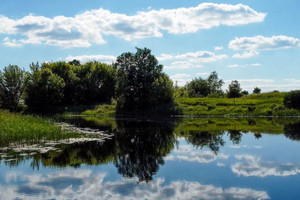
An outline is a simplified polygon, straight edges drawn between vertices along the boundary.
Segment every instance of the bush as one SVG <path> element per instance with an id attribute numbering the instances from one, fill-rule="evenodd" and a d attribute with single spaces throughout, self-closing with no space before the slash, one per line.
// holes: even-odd
<path id="1" fill-rule="evenodd" d="M 261 89 L 257 87 L 255 87 L 253 91 L 253 94 L 260 94 L 261 93 Z"/>
<path id="2" fill-rule="evenodd" d="M 288 108 L 300 109 L 300 90 L 294 90 L 296 91 L 292 91 L 287 94 L 284 98 L 284 105 Z"/>

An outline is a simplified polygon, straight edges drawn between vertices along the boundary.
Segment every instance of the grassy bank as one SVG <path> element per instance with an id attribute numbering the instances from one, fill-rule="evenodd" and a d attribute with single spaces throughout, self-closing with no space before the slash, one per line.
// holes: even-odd
<path id="1" fill-rule="evenodd" d="M 283 100 L 286 93 L 274 92 L 269 93 L 257 94 L 248 95 L 240 98 L 231 99 L 227 98 L 186 98 L 184 97 L 175 99 L 179 109 L 179 114 L 184 115 L 191 116 L 255 116 L 253 117 L 262 116 L 300 116 L 300 111 L 298 110 L 285 108 L 283 104 Z M 102 104 L 104 105 L 99 105 L 94 109 L 88 110 L 81 113 L 83 115 L 91 115 L 114 116 L 115 112 L 116 105 Z"/>
<path id="2" fill-rule="evenodd" d="M 15 143 L 36 142 L 42 140 L 57 140 L 69 138 L 74 137 L 79 137 L 78 134 L 66 132 L 62 131 L 60 127 L 54 125 L 54 122 L 48 119 L 28 115 L 14 114 L 7 111 L 0 110 L 0 146 L 6 145 L 11 143 Z"/>
<path id="3" fill-rule="evenodd" d="M 284 107 L 283 102 L 284 97 L 286 93 L 273 92 L 271 93 L 255 94 L 249 95 L 239 98 L 232 99 L 226 98 L 179 98 L 176 100 L 180 107 L 183 115 L 210 116 L 300 116 L 300 111 L 293 109 L 289 109 Z"/>

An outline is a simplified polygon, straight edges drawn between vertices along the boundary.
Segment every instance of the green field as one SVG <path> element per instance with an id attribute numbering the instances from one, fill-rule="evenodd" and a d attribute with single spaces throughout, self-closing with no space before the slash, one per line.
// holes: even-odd
<path id="1" fill-rule="evenodd" d="M 283 100 L 286 93 L 273 92 L 271 93 L 255 94 L 249 95 L 239 98 L 232 99 L 226 98 L 177 98 L 176 101 L 180 108 L 183 115 L 209 116 L 300 116 L 300 112 L 298 110 L 285 108 L 283 104 Z"/>
<path id="2" fill-rule="evenodd" d="M 249 95 L 234 99 L 230 98 L 194 98 L 180 97 L 175 100 L 178 106 L 179 110 L 179 115 L 194 116 L 256 116 L 300 116 L 300 111 L 298 110 L 285 108 L 283 104 L 283 100 L 286 93 L 274 92 L 269 93 L 257 94 Z M 91 115 L 114 116 L 115 112 L 116 105 L 103 104 L 98 106 L 94 109 L 85 111 L 80 114 L 84 115 Z"/>

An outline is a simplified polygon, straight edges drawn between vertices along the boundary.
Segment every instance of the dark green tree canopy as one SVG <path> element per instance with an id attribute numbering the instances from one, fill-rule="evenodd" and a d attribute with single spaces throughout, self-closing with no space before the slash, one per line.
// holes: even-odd
<path id="1" fill-rule="evenodd" d="M 3 73 L 1 70 L 0 73 L 0 98 L 2 105 L 2 107 L 8 109 L 12 111 L 16 111 L 18 107 L 20 100 L 21 96 L 23 93 L 25 86 L 25 71 L 20 68 L 16 65 L 8 65 L 10 66 L 4 68 Z"/>
<path id="2" fill-rule="evenodd" d="M 151 50 L 144 48 L 145 49 L 135 48 L 137 49 L 136 53 L 129 53 L 131 52 L 124 53 L 118 57 L 114 67 L 118 70 L 117 80 L 116 95 L 118 99 L 117 104 L 118 110 L 127 112 L 128 111 L 133 112 L 147 110 L 157 107 L 159 105 L 173 104 L 173 84 L 167 75 L 162 72 L 163 66 L 159 64 L 156 58 L 151 54 Z"/>
<path id="3" fill-rule="evenodd" d="M 77 105 L 88 105 L 103 102 L 108 102 L 114 96 L 116 80 L 116 70 L 111 65 L 95 62 L 89 62 L 79 66 L 70 64 L 65 62 L 55 62 L 51 63 L 43 63 L 40 67 L 39 63 L 30 65 L 31 72 L 27 74 L 26 83 L 27 83 L 25 103 L 30 107 L 39 107 L 39 109 L 46 106 Z"/>
<path id="4" fill-rule="evenodd" d="M 289 92 L 284 98 L 284 105 L 289 108 L 299 109 L 300 111 L 300 90 L 296 90 Z"/>
<path id="5" fill-rule="evenodd" d="M 233 80 L 235 81 L 232 81 L 228 88 L 227 95 L 228 98 L 237 98 L 242 96 L 241 92 L 242 90 L 242 89 L 239 82 L 237 80 Z"/>

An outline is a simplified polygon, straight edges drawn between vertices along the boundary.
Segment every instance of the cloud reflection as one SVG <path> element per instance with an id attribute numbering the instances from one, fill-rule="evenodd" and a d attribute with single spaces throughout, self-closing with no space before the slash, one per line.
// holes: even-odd
<path id="1" fill-rule="evenodd" d="M 264 191 L 259 191 L 250 189 L 233 187 L 226 189 L 210 185 L 203 185 L 197 182 L 179 181 L 175 181 L 167 184 L 163 178 L 158 178 L 149 183 L 137 183 L 137 179 L 124 179 L 113 182 L 104 180 L 107 175 L 100 173 L 94 174 L 89 170 L 67 170 L 65 171 L 56 172 L 43 175 L 30 175 L 18 174 L 13 176 L 9 174 L 6 175 L 8 176 L 6 185 L 0 185 L 1 199 L 5 200 L 8 199 L 214 199 L 218 200 L 229 199 L 269 199 L 268 194 Z M 22 185 L 13 185 L 12 183 L 16 178 L 22 181 Z"/>
<path id="2" fill-rule="evenodd" d="M 213 162 L 219 159 L 225 160 L 228 159 L 229 156 L 222 153 L 220 153 L 216 155 L 214 152 L 210 151 L 201 151 L 197 149 L 193 148 L 189 145 L 180 145 L 178 149 L 174 150 L 174 154 L 166 157 L 165 160 L 180 160 L 190 162 L 207 163 L 205 164 Z"/>
<path id="3" fill-rule="evenodd" d="M 299 173 L 300 173 L 300 166 L 299 164 L 289 163 L 283 163 L 266 161 L 262 161 L 260 157 L 255 156 L 251 155 L 235 155 L 236 159 L 241 160 L 243 160 L 243 162 L 238 162 L 232 165 L 231 168 L 234 173 L 240 176 L 247 176 L 245 177 L 254 176 L 260 177 L 273 176 L 286 176 L 295 175 Z"/>

